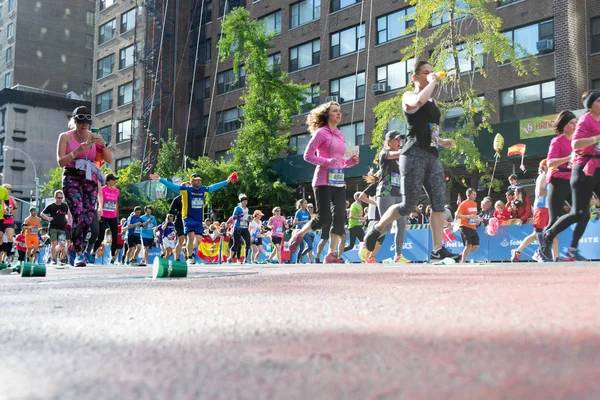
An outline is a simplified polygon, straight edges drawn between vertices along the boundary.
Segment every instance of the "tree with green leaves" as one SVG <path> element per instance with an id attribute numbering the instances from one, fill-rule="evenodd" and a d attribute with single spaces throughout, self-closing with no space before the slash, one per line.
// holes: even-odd
<path id="1" fill-rule="evenodd" d="M 283 151 L 289 150 L 289 132 L 283 134 L 293 126 L 293 116 L 299 114 L 310 85 L 300 85 L 286 82 L 287 73 L 281 72 L 278 65 L 269 65 L 268 53 L 274 33 L 266 33 L 264 22 L 251 19 L 248 11 L 243 8 L 237 8 L 223 18 L 223 34 L 219 42 L 221 61 L 233 60 L 234 76 L 238 76 L 238 69 L 243 67 L 246 72 L 242 97 L 244 104 L 240 106 L 243 112 L 243 121 L 230 151 L 235 156 L 230 166 L 239 172 L 239 183 L 226 192 L 245 192 L 250 198 L 250 205 L 260 200 L 266 204 L 284 204 L 293 202 L 293 190 L 281 181 L 271 167 L 272 161 L 282 156 Z M 237 203 L 236 195 L 231 206 Z"/>
<path id="2" fill-rule="evenodd" d="M 411 61 L 428 60 L 435 70 L 446 71 L 448 77 L 439 84 L 439 105 L 444 116 L 451 112 L 455 115 L 459 115 L 454 128 L 444 133 L 444 136 L 454 139 L 456 144 L 453 148 L 442 151 L 440 155 L 441 161 L 447 166 L 464 165 L 468 172 L 480 172 L 480 179 L 490 179 L 489 170 L 481 159 L 473 140 L 481 132 L 493 134 L 489 120 L 494 108 L 490 102 L 479 96 L 473 86 L 478 73 L 485 79 L 487 63 L 492 62 L 511 65 L 515 74 L 520 76 L 530 73 L 537 74 L 537 60 L 533 57 L 521 46 L 516 44 L 501 31 L 502 21 L 492 10 L 497 4 L 497 0 L 411 0 L 410 4 L 414 6 L 414 13 L 408 14 L 405 20 L 414 20 L 414 24 L 405 33 L 415 33 L 413 45 L 402 50 L 402 61 Z M 391 121 L 404 120 L 402 109 L 402 97 L 404 92 L 413 90 L 412 84 L 407 87 L 392 99 L 379 103 L 375 109 L 377 123 L 373 133 L 373 143 L 375 147 L 381 146 L 386 128 Z"/>
<path id="3" fill-rule="evenodd" d="M 157 159 L 157 162 L 154 171 L 159 175 L 165 177 L 171 177 L 176 175 L 179 171 L 178 165 L 180 165 L 179 161 L 180 151 L 171 129 L 168 130 L 168 140 L 161 139 L 161 144 Z"/>

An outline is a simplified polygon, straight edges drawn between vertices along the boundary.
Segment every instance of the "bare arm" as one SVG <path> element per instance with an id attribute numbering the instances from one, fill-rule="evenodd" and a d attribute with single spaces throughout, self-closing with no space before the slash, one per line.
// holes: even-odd
<path id="1" fill-rule="evenodd" d="M 591 137 L 576 139 L 572 141 L 572 145 L 573 149 L 578 149 L 587 147 L 599 142 L 600 140 L 600 135 L 596 135 Z"/>
<path id="2" fill-rule="evenodd" d="M 556 167 L 565 163 L 568 163 L 570 160 L 571 156 L 570 155 L 568 156 L 559 158 L 555 158 L 547 160 L 547 167 L 550 168 Z"/>
<path id="3" fill-rule="evenodd" d="M 418 93 L 405 93 L 403 97 L 403 108 L 407 111 L 412 111 L 421 107 L 432 97 L 434 91 L 437 84 L 437 76 L 434 72 L 428 75 L 428 79 L 429 83 L 423 90 Z"/>
<path id="4" fill-rule="evenodd" d="M 359 201 L 360 200 L 365 203 L 372 205 L 377 206 L 377 205 L 376 201 L 370 199 L 368 195 L 364 192 L 362 192 L 359 197 Z"/>

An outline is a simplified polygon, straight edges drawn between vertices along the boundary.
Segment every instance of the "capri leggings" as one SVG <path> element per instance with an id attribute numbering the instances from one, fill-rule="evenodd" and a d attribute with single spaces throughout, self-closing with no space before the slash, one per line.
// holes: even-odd
<path id="1" fill-rule="evenodd" d="M 118 250 L 117 246 L 118 226 L 119 222 L 118 217 L 110 218 L 102 217 L 99 221 L 99 227 L 98 236 L 94 245 L 94 252 L 96 252 L 101 245 L 104 240 L 105 236 L 105 229 L 110 228 L 112 240 L 110 247 L 111 247 L 111 255 L 114 259 L 116 253 Z"/>
<path id="2" fill-rule="evenodd" d="M 553 240 L 558 234 L 566 229 L 575 222 L 577 225 L 574 231 L 571 246 L 577 249 L 579 240 L 581 239 L 589 221 L 589 202 L 592 196 L 593 192 L 600 193 L 600 168 L 595 170 L 594 176 L 586 176 L 583 172 L 583 165 L 577 164 L 573 168 L 570 182 L 571 186 L 573 199 L 572 198 L 573 205 L 569 213 L 561 217 L 550 227 L 546 231 L 545 235 L 548 240 Z"/>
<path id="3" fill-rule="evenodd" d="M 393 222 L 396 226 L 396 230 L 394 242 L 395 246 L 395 254 L 401 256 L 404 239 L 407 220 L 407 217 L 402 215 L 402 216 Z M 394 206 L 402 202 L 402 196 L 384 196 L 380 197 L 377 197 L 377 206 L 379 210 L 380 215 L 383 215 L 389 208 Z M 392 224 L 389 224 L 382 233 L 383 234 L 387 233 L 391 230 Z"/>
<path id="4" fill-rule="evenodd" d="M 72 236 L 72 241 L 74 249 L 77 253 L 81 253 L 84 249 L 86 235 L 90 231 L 97 205 L 97 194 L 98 186 L 96 182 L 85 179 L 85 175 L 81 176 L 67 175 L 63 173 L 63 190 L 65 199 L 73 217 Z"/>
<path id="5" fill-rule="evenodd" d="M 400 159 L 402 203 L 394 205 L 401 216 L 407 216 L 414 210 L 419 201 L 422 189 L 424 188 L 430 200 L 433 212 L 444 212 L 444 202 L 446 187 L 444 172 L 443 167 L 439 158 L 415 145 L 408 150 Z"/>
<path id="6" fill-rule="evenodd" d="M 322 228 L 322 238 L 326 238 L 326 230 L 330 225 L 330 232 L 343 237 L 345 234 L 344 224 L 345 220 L 346 191 L 345 187 L 323 186 L 313 187 L 314 191 L 318 215 L 311 220 L 311 230 Z M 327 233 L 328 238 L 330 233 Z"/>
<path id="7" fill-rule="evenodd" d="M 233 233 L 231 247 L 232 253 L 232 257 L 237 258 L 241 258 L 241 251 L 243 243 L 245 243 L 245 252 L 244 256 L 247 258 L 251 245 L 250 234 L 248 229 L 239 229 L 235 228 Z"/>
<path id="8" fill-rule="evenodd" d="M 564 209 L 565 201 L 571 196 L 571 189 L 569 180 L 560 178 L 553 178 L 548 185 L 547 199 L 549 219 L 546 229 L 548 229 L 555 224 L 558 219 L 564 214 Z"/>

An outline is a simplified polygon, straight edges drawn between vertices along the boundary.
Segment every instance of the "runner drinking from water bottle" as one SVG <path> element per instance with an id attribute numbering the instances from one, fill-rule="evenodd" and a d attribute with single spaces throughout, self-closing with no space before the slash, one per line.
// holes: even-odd
<path id="1" fill-rule="evenodd" d="M 450 148 L 454 146 L 454 140 L 441 138 L 439 128 L 441 113 L 432 96 L 438 81 L 438 76 L 433 72 L 432 67 L 428 62 L 420 61 L 413 66 L 411 78 L 415 88 L 414 92 L 406 92 L 403 97 L 402 104 L 408 130 L 406 141 L 401 150 L 402 156 L 400 160 L 401 183 L 403 199 L 402 203 L 392 207 L 382 216 L 381 221 L 368 232 L 365 238 L 365 244 L 369 252 L 373 250 L 378 238 L 386 227 L 401 216 L 408 216 L 416 207 L 424 187 L 432 203 L 431 229 L 433 242 L 432 260 L 441 260 L 445 258 L 459 259 L 460 255 L 452 253 L 443 246 L 442 235 L 445 222 L 444 215 L 444 205 L 446 185 L 443 167 L 438 156 L 438 147 Z"/>
<path id="2" fill-rule="evenodd" d="M 354 166 L 360 161 L 358 155 L 354 155 L 347 160 L 344 159 L 346 148 L 345 138 L 342 132 L 337 128 L 341 121 L 342 115 L 340 105 L 335 102 L 329 102 L 312 109 L 307 118 L 307 124 L 312 137 L 304 153 L 304 160 L 316 166 L 312 183 L 319 215 L 293 234 L 289 246 L 290 252 L 295 252 L 298 246 L 308 232 L 323 227 L 322 238 L 330 237 L 329 252 L 325 258 L 325 263 L 343 263 L 337 252 L 338 246 L 345 234 L 344 224 L 345 216 L 346 191 L 344 177 L 344 169 Z M 332 226 L 327 234 L 325 230 L 326 226 Z"/>

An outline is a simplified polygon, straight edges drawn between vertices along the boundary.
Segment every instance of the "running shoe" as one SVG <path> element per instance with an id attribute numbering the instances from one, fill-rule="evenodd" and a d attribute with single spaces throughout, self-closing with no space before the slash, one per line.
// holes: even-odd
<path id="1" fill-rule="evenodd" d="M 86 252 L 88 251 L 84 252 L 84 255 L 88 263 L 93 264 L 95 261 L 95 255 L 90 252 Z"/>
<path id="2" fill-rule="evenodd" d="M 316 258 L 315 260 L 315 264 L 320 264 L 321 262 L 320 258 Z"/>
<path id="3" fill-rule="evenodd" d="M 302 238 L 297 232 L 293 234 L 289 243 L 289 252 L 291 253 L 295 253 L 298 247 L 302 241 L 303 240 L 303 236 Z"/>
<path id="4" fill-rule="evenodd" d="M 533 253 L 532 259 L 540 263 L 551 262 L 552 260 L 551 258 L 549 259 L 544 256 L 540 249 L 537 249 L 534 254 Z"/>
<path id="5" fill-rule="evenodd" d="M 52 265 L 57 265 L 57 260 L 56 259 L 52 259 L 51 262 Z"/>
<path id="6" fill-rule="evenodd" d="M 540 245 L 539 249 L 545 260 L 552 260 L 552 240 L 548 240 L 547 237 L 547 233 L 543 233 L 545 234 L 538 235 L 538 240 L 540 240 Z"/>
<path id="7" fill-rule="evenodd" d="M 325 258 L 324 261 L 324 263 L 344 263 L 344 261 L 333 254 L 332 253 L 328 253 Z"/>
<path id="8" fill-rule="evenodd" d="M 431 261 L 433 262 L 442 260 L 446 258 L 450 258 L 454 260 L 454 261 L 458 261 L 460 259 L 461 255 L 462 254 L 456 254 L 449 251 L 443 246 L 437 251 L 432 251 L 431 254 Z"/>
<path id="9" fill-rule="evenodd" d="M 375 249 L 375 244 L 376 246 L 377 241 L 381 235 L 381 233 L 374 228 L 374 226 L 368 230 L 368 231 L 364 238 L 364 244 L 367 250 L 371 252 Z"/>
<path id="10" fill-rule="evenodd" d="M 394 258 L 394 263 L 410 263 L 410 260 L 406 259 L 403 255 L 395 255 Z"/>
<path id="11" fill-rule="evenodd" d="M 137 265 L 141 267 L 145 267 L 148 265 L 146 263 L 142 262 Z"/>
<path id="12" fill-rule="evenodd" d="M 139 266 L 139 264 L 137 262 L 133 261 L 128 264 L 130 266 Z"/>
<path id="13" fill-rule="evenodd" d="M 565 258 L 568 259 L 565 261 L 588 261 L 588 259 L 580 254 L 580 251 L 577 249 L 573 249 L 569 248 L 566 252 Z"/>
<path id="14" fill-rule="evenodd" d="M 190 265 L 195 265 L 196 263 L 193 257 L 189 257 L 187 260 L 187 264 Z"/>
<path id="15" fill-rule="evenodd" d="M 86 263 L 85 258 L 83 254 L 77 254 L 75 258 L 75 263 L 74 261 L 75 267 L 86 267 L 87 264 Z"/>
<path id="16" fill-rule="evenodd" d="M 513 262 L 519 262 L 521 253 L 519 252 L 515 249 L 514 249 L 512 250 L 511 251 L 511 257 L 510 261 Z"/>

